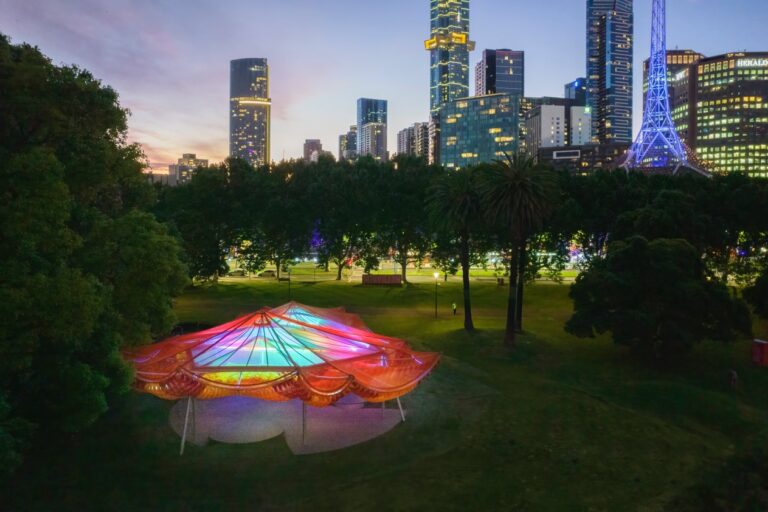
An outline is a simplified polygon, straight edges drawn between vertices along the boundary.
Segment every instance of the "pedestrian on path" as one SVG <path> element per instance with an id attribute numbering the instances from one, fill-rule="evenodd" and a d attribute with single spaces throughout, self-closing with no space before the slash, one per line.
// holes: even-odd
<path id="1" fill-rule="evenodd" d="M 453 315 L 456 316 L 457 312 L 457 305 L 454 301 L 452 304 Z"/>

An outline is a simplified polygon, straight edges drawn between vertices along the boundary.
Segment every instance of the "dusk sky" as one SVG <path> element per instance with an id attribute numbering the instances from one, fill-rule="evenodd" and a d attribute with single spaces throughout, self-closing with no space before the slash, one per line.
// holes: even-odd
<path id="1" fill-rule="evenodd" d="M 429 0 L 0 0 L 0 30 L 16 43 L 27 42 L 37 46 L 57 63 L 78 64 L 119 91 L 122 104 L 131 110 L 130 140 L 140 142 L 153 165 L 166 165 L 189 151 L 218 162 L 228 153 L 229 60 L 246 57 L 267 57 L 271 68 L 272 126 L 272 156 L 275 160 L 300 156 L 305 138 L 320 138 L 326 149 L 337 153 L 338 135 L 355 123 L 356 98 L 364 96 L 389 100 L 389 147 L 395 151 L 397 131 L 415 122 L 427 120 L 429 107 L 429 54 L 422 47 L 429 34 Z M 585 74 L 586 0 L 471 0 L 471 38 L 478 43 L 471 59 L 472 70 L 484 48 L 508 48 L 526 51 L 526 95 L 531 96 L 562 96 L 563 84 Z M 765 25 L 768 13 L 767 0 L 668 0 L 668 47 L 690 48 L 709 55 L 741 50 L 768 51 Z M 635 0 L 636 69 L 635 126 L 637 130 L 641 118 L 640 64 L 649 54 L 651 0 Z"/>

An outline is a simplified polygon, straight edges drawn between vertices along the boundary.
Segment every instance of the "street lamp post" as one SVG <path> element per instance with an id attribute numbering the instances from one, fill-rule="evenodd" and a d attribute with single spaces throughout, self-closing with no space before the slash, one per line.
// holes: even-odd
<path id="1" fill-rule="evenodd" d="M 291 270 L 292 269 L 288 268 L 288 276 L 289 300 L 291 300 Z"/>
<path id="2" fill-rule="evenodd" d="M 433 274 L 434 275 L 435 283 L 435 319 L 439 318 L 438 317 L 438 308 L 437 297 L 438 283 L 440 275 L 438 271 Z"/>

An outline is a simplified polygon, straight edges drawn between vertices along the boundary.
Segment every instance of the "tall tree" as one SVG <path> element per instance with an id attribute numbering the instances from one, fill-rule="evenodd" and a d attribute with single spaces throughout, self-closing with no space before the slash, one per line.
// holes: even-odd
<path id="1" fill-rule="evenodd" d="M 228 161 L 224 164 L 196 170 L 189 183 L 183 186 L 164 189 L 162 199 L 156 210 L 161 219 L 172 222 L 184 241 L 184 247 L 188 256 L 191 276 L 205 280 L 210 279 L 217 280 L 219 276 L 227 274 L 228 268 L 226 258 L 230 249 L 234 245 L 236 236 L 232 189 L 229 182 L 231 167 L 235 161 Z"/>
<path id="2" fill-rule="evenodd" d="M 525 249 L 528 237 L 542 226 L 546 217 L 552 212 L 559 196 L 557 176 L 551 169 L 536 165 L 533 160 L 522 154 L 518 154 L 483 168 L 480 188 L 488 220 L 505 234 L 510 246 L 510 282 L 505 343 L 512 348 L 516 345 L 517 322 L 518 310 L 517 305 L 520 282 L 520 255 Z"/>
<path id="3" fill-rule="evenodd" d="M 470 272 L 472 257 L 483 238 L 485 227 L 482 212 L 482 205 L 477 185 L 478 172 L 474 167 L 460 170 L 448 172 L 440 176 L 430 188 L 427 205 L 431 221 L 437 232 L 445 234 L 436 236 L 437 241 L 445 240 L 448 245 L 442 248 L 444 253 L 451 246 L 455 247 L 462 271 L 464 312 L 464 326 L 466 330 L 475 330 L 472 316 L 470 286 Z"/>
<path id="4" fill-rule="evenodd" d="M 428 187 L 441 170 L 429 165 L 421 158 L 398 156 L 392 165 L 384 167 L 382 176 L 385 181 L 377 190 L 382 195 L 376 227 L 380 247 L 391 249 L 397 262 L 400 264 L 403 283 L 407 283 L 407 269 L 410 264 L 419 264 L 424 258 L 432 244 L 425 205 Z"/>
<path id="5" fill-rule="evenodd" d="M 41 424 L 52 430 L 77 431 L 87 427 L 107 409 L 110 397 L 127 389 L 131 376 L 118 353 L 122 345 L 150 341 L 150 336 L 164 334 L 173 322 L 170 301 L 186 283 L 178 242 L 148 212 L 156 196 L 142 172 L 146 162 L 139 148 L 126 143 L 126 111 L 120 107 L 116 92 L 80 68 L 54 66 L 38 49 L 25 45 L 13 45 L 0 34 L 0 439 L 0 450 L 13 450 L 17 453 L 0 453 L 0 461 L 18 462 L 19 443 L 30 425 Z"/>

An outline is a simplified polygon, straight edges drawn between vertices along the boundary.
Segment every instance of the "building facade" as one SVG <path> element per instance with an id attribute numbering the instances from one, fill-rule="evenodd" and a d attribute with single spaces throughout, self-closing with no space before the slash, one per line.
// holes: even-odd
<path id="1" fill-rule="evenodd" d="M 428 158 L 429 154 L 429 123 L 415 123 L 414 125 L 398 132 L 397 151 L 397 155 L 407 155 Z"/>
<path id="2" fill-rule="evenodd" d="M 532 158 L 537 159 L 541 148 L 580 146 L 591 144 L 591 118 L 588 107 L 574 105 L 570 99 L 566 105 L 537 105 L 526 115 L 525 150 Z"/>
<path id="3" fill-rule="evenodd" d="M 446 167 L 455 169 L 502 159 L 517 152 L 519 148 L 518 132 L 519 128 L 520 96 L 515 95 L 498 94 L 455 100 L 447 104 L 441 109 L 439 122 L 441 127 L 440 148 L 440 164 Z"/>
<path id="4" fill-rule="evenodd" d="M 634 40 L 633 31 L 634 21 L 632 0 L 587 0 L 587 104 L 591 110 L 593 122 L 593 140 L 601 144 L 624 143 L 630 144 L 632 140 L 633 74 L 633 48 Z"/>
<path id="5" fill-rule="evenodd" d="M 363 140 L 362 142 L 363 127 L 367 124 L 373 123 L 376 124 L 383 124 L 385 128 L 384 131 L 386 135 L 386 127 L 388 123 L 388 104 L 386 100 L 366 98 L 360 98 L 357 102 L 357 153 L 361 156 L 368 153 L 363 153 Z"/>
<path id="6" fill-rule="evenodd" d="M 351 160 L 355 160 L 357 156 L 357 125 L 352 125 L 347 133 L 339 136 L 339 161 Z"/>
<path id="7" fill-rule="evenodd" d="M 312 162 L 313 160 L 313 155 L 317 154 L 318 155 L 322 153 L 323 149 L 322 142 L 317 139 L 306 139 L 303 148 L 303 157 L 305 162 Z M 316 161 L 318 157 L 315 157 L 314 161 Z"/>
<path id="8" fill-rule="evenodd" d="M 373 157 L 376 161 L 384 162 L 388 160 L 387 141 L 387 125 L 383 123 L 374 122 L 370 122 L 362 125 L 362 131 L 358 134 L 359 152 L 359 157 L 369 156 Z"/>
<path id="9" fill-rule="evenodd" d="M 209 163 L 208 159 L 197 159 L 196 154 L 183 154 L 182 158 L 178 159 L 176 164 L 169 166 L 169 183 L 182 185 L 190 181 L 194 172 L 201 167 L 208 167 Z"/>
<path id="10" fill-rule="evenodd" d="M 687 72 L 690 67 L 705 56 L 692 50 L 667 50 L 667 78 L 669 93 L 669 103 L 672 107 L 675 103 L 675 96 L 678 91 L 675 86 L 678 75 Z M 650 59 L 646 59 L 643 64 L 643 112 L 646 108 L 648 87 L 648 79 Z M 679 91 L 684 94 L 688 91 Z"/>
<path id="11" fill-rule="evenodd" d="M 243 159 L 255 166 L 268 165 L 271 161 L 270 151 L 271 101 L 269 94 L 269 68 L 266 58 L 251 58 L 230 61 L 230 157 Z"/>
<path id="12" fill-rule="evenodd" d="M 687 122 L 681 123 L 679 128 L 688 145 L 702 162 L 716 172 L 732 172 L 741 171 L 757 177 L 768 177 L 768 52 L 752 52 L 748 53 L 732 53 L 700 59 L 684 72 L 680 72 L 673 81 L 676 91 L 687 90 L 687 94 L 676 94 L 673 110 L 680 115 L 687 114 Z"/>
<path id="13" fill-rule="evenodd" d="M 578 175 L 587 175 L 599 169 L 614 169 L 629 149 L 630 144 L 621 143 L 617 144 L 589 144 L 581 146 L 555 147 L 541 147 L 538 152 L 538 162 L 552 167 L 557 170 L 565 170 Z"/>
<path id="14" fill-rule="evenodd" d="M 564 88 L 564 98 L 572 100 L 576 106 L 587 106 L 587 82 L 586 78 L 579 78 L 565 85 Z"/>
<path id="15" fill-rule="evenodd" d="M 498 49 L 496 50 L 484 50 L 481 61 L 476 64 L 475 73 L 475 96 L 495 94 L 512 94 L 525 97 L 525 53 L 521 51 L 514 51 L 507 49 Z"/>
<path id="16" fill-rule="evenodd" d="M 475 43 L 469 39 L 470 25 L 469 0 L 430 0 L 431 27 L 430 38 L 425 41 L 425 47 L 430 53 L 430 110 L 433 117 L 437 115 L 441 106 L 453 100 L 469 96 L 469 53 L 474 49 Z"/>

